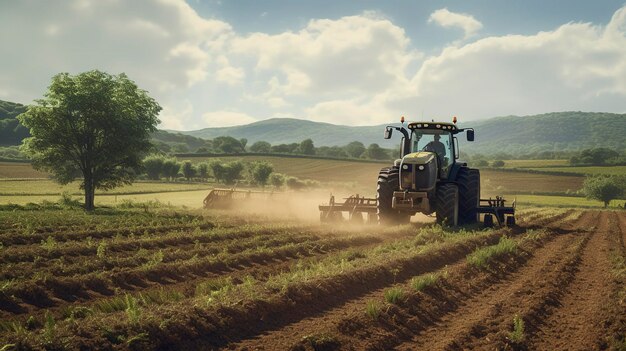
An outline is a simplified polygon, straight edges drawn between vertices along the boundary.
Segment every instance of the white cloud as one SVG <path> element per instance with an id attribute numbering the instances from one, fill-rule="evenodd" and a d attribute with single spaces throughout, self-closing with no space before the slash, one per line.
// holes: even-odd
<path id="1" fill-rule="evenodd" d="M 189 100 L 184 100 L 184 101 L 170 105 L 168 104 L 162 106 L 162 110 L 159 116 L 161 123 L 160 127 L 164 129 L 183 130 L 188 129 L 184 126 L 192 123 L 191 118 L 192 120 L 194 110 L 193 105 Z"/>
<path id="2" fill-rule="evenodd" d="M 241 125 L 252 123 L 258 120 L 244 113 L 240 112 L 225 110 L 220 111 L 214 111 L 205 113 L 202 115 L 205 122 L 207 123 L 207 127 L 221 127 Z"/>
<path id="3" fill-rule="evenodd" d="M 42 95 L 52 75 L 61 72 L 75 73 L 96 68 L 115 74 L 125 72 L 140 85 L 163 99 L 167 99 L 169 91 L 190 86 L 206 79 L 211 73 L 211 50 L 232 33 L 231 27 L 223 21 L 201 18 L 185 1 L 171 0 L 152 1 L 148 0 L 126 1 L 105 0 L 97 1 L 82 0 L 59 2 L 0 2 L 0 11 L 3 15 L 0 25 L 4 43 L 0 51 L 3 63 L 0 69 L 0 84 L 12 87 L 12 96 L 16 101 L 27 102 Z"/>
<path id="4" fill-rule="evenodd" d="M 223 82 L 227 84 L 232 85 L 240 84 L 243 80 L 245 76 L 245 71 L 241 68 L 234 67 L 230 66 L 219 69 L 216 73 L 216 77 L 217 81 Z"/>
<path id="5" fill-rule="evenodd" d="M 456 27 L 463 30 L 465 38 L 471 37 L 482 28 L 482 23 L 474 18 L 473 16 L 466 14 L 451 12 L 446 7 L 433 12 L 430 16 L 428 22 L 431 23 L 433 22 L 445 28 L 451 28 Z"/>
<path id="6" fill-rule="evenodd" d="M 472 39 L 483 25 L 471 16 L 442 9 L 431 14 L 429 21 L 447 28 L 454 27 L 464 30 L 464 40 L 453 44 L 433 56 L 425 57 L 414 49 L 406 31 L 381 14 L 372 12 L 332 19 L 312 19 L 300 29 L 274 34 L 262 33 L 238 34 L 227 22 L 201 17 L 183 0 L 79 0 L 71 2 L 0 2 L 0 29 L 6 40 L 0 48 L 0 96 L 4 99 L 27 103 L 43 94 L 51 76 L 60 72 L 76 73 L 96 68 L 113 73 L 125 72 L 165 107 L 160 116 L 163 128 L 186 129 L 242 124 L 271 116 L 290 116 L 334 123 L 364 125 L 396 121 L 401 114 L 410 119 L 448 117 L 455 114 L 466 120 L 497 115 L 528 114 L 562 110 L 626 111 L 626 7 L 618 10 L 608 24 L 568 23 L 553 30 L 529 35 L 510 35 Z"/>
<path id="7" fill-rule="evenodd" d="M 616 12 L 609 24 L 605 28 L 587 23 L 571 23 L 563 25 L 555 30 L 527 36 L 517 35 L 485 38 L 461 47 L 449 47 L 439 55 L 426 60 L 410 85 L 415 87 L 413 102 L 439 114 L 446 115 L 458 114 L 473 118 L 513 114 L 529 114 L 563 110 L 626 111 L 626 39 L 625 35 L 626 7 Z"/>
<path id="8" fill-rule="evenodd" d="M 409 48 L 410 41 L 402 28 L 395 25 L 389 20 L 373 12 L 369 12 L 360 15 L 343 17 L 336 20 L 325 19 L 311 20 L 306 27 L 297 32 L 286 32 L 275 35 L 270 35 L 263 33 L 254 33 L 242 38 L 235 38 L 232 43 L 232 52 L 237 55 L 247 55 L 253 57 L 257 74 L 272 73 L 273 77 L 269 82 L 269 94 L 283 96 L 296 95 L 335 96 L 336 94 L 349 95 L 382 91 L 399 80 L 405 79 L 406 68 L 419 54 Z"/>

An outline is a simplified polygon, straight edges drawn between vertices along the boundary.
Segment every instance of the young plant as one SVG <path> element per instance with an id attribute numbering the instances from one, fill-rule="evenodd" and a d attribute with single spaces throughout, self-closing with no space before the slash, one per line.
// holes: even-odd
<path id="1" fill-rule="evenodd" d="M 103 241 L 101 241 L 98 246 L 96 252 L 98 258 L 100 259 L 104 259 L 106 258 L 107 250 L 107 244 Z"/>
<path id="2" fill-rule="evenodd" d="M 507 254 L 513 253 L 517 248 L 517 242 L 507 237 L 502 237 L 498 244 L 482 248 L 475 251 L 467 256 L 467 260 L 470 265 L 473 265 L 479 268 L 483 268 L 487 266 L 492 260 Z"/>
<path id="3" fill-rule="evenodd" d="M 41 242 L 41 246 L 49 252 L 50 252 L 56 248 L 57 247 L 57 243 L 55 239 L 52 236 L 48 236 L 46 240 L 44 241 L 43 239 Z"/>
<path id="4" fill-rule="evenodd" d="M 139 321 L 139 319 L 141 312 L 136 299 L 131 295 L 127 294 L 125 297 L 126 308 L 125 310 L 129 320 L 132 324 L 137 324 Z"/>
<path id="5" fill-rule="evenodd" d="M 447 272 L 442 273 L 437 272 L 433 273 L 424 274 L 416 277 L 411 278 L 411 285 L 416 291 L 420 291 L 433 284 L 437 282 L 441 277 L 445 277 Z"/>
<path id="6" fill-rule="evenodd" d="M 366 307 L 366 315 L 375 320 L 379 317 L 381 312 L 381 308 L 379 304 L 377 302 L 373 301 L 368 301 Z"/>
<path id="7" fill-rule="evenodd" d="M 384 294 L 385 301 L 392 304 L 396 304 L 401 300 L 403 299 L 404 295 L 404 291 L 400 288 L 392 288 L 385 291 Z"/>
<path id="8" fill-rule="evenodd" d="M 47 310 L 45 316 L 44 328 L 43 332 L 44 338 L 48 343 L 52 342 L 53 339 L 55 334 L 55 326 L 56 324 L 53 316 Z"/>
<path id="9" fill-rule="evenodd" d="M 525 327 L 523 319 L 516 314 L 513 319 L 513 331 L 509 333 L 509 340 L 514 343 L 518 344 L 522 343 L 525 339 Z"/>

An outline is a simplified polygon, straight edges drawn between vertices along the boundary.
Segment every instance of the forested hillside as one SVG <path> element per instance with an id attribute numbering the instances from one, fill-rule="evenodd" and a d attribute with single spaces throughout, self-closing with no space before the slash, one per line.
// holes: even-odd
<path id="1" fill-rule="evenodd" d="M 626 114 L 583 112 L 559 112 L 528 116 L 514 116 L 498 117 L 472 122 L 461 122 L 460 127 L 473 127 L 476 131 L 476 141 L 472 143 L 466 142 L 464 137 L 459 138 L 462 151 L 473 154 L 478 153 L 489 155 L 504 153 L 514 156 L 548 153 L 571 152 L 600 147 L 612 149 L 622 153 L 626 150 Z M 162 151 L 175 153 L 198 152 L 220 152 L 213 139 L 227 136 L 243 142 L 243 147 L 250 146 L 259 141 L 265 141 L 272 145 L 293 145 L 307 139 L 311 139 L 316 147 L 344 146 L 353 141 L 357 141 L 367 146 L 374 143 L 386 148 L 398 149 L 399 140 L 395 137 L 390 140 L 383 139 L 384 125 L 372 126 L 349 126 L 285 118 L 275 118 L 235 127 L 208 128 L 192 131 L 170 131 L 160 130 L 153 134 L 154 144 Z M 0 146 L 19 145 L 24 137 L 28 137 L 28 131 L 17 121 L 16 116 L 25 111 L 26 106 L 0 100 Z"/>
<path id="2" fill-rule="evenodd" d="M 20 145 L 22 139 L 30 135 L 29 134 L 28 130 L 20 124 L 16 118 L 16 116 L 26 111 L 26 106 L 19 104 L 0 100 L 0 146 Z"/>

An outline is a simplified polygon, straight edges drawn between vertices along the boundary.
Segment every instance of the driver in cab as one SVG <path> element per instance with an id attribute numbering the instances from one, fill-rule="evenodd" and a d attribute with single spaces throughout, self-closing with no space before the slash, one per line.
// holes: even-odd
<path id="1" fill-rule="evenodd" d="M 444 145 L 440 140 L 440 135 L 436 134 L 434 136 L 434 140 L 428 143 L 423 149 L 424 151 L 428 151 L 435 152 L 440 159 L 442 160 L 445 158 L 446 154 L 446 149 Z"/>

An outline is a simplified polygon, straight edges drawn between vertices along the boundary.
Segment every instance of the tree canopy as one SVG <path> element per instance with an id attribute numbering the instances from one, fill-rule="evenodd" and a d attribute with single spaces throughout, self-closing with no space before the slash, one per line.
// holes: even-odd
<path id="1" fill-rule="evenodd" d="M 604 203 L 604 207 L 607 207 L 611 200 L 620 198 L 624 192 L 623 184 L 615 177 L 597 176 L 595 177 L 588 177 L 583 184 L 583 190 L 587 198 L 601 201 Z"/>
<path id="2" fill-rule="evenodd" d="M 81 187 L 85 193 L 85 209 L 93 210 L 95 189 L 110 189 L 120 185 L 130 183 L 141 169 L 141 161 L 144 155 L 151 147 L 150 134 L 155 131 L 159 121 L 157 117 L 161 108 L 158 103 L 124 74 L 114 75 L 96 70 L 73 75 L 62 73 L 54 76 L 44 98 L 39 100 L 17 119 L 30 130 L 31 137 L 24 139 L 22 149 L 30 157 L 35 168 L 52 173 L 57 181 L 63 184 L 69 183 L 77 177 L 82 177 Z"/>

